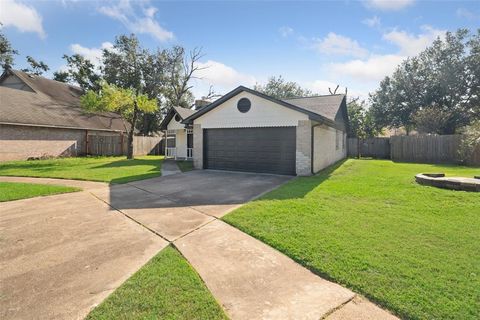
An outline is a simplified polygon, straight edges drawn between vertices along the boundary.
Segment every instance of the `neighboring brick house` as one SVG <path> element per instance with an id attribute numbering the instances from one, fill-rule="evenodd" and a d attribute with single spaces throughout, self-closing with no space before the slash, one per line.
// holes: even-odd
<path id="1" fill-rule="evenodd" d="M 163 129 L 176 140 L 171 145 L 175 150 L 170 154 L 178 154 L 180 149 L 192 150 L 188 157 L 193 159 L 195 168 L 203 169 L 231 170 L 293 175 L 308 175 L 315 173 L 341 159 L 346 157 L 346 136 L 348 121 L 346 98 L 344 94 L 295 98 L 280 100 L 241 86 L 205 107 L 190 115 L 181 115 L 178 108 L 174 109 L 161 125 Z M 178 130 L 191 134 L 191 139 L 178 139 Z"/>
<path id="2" fill-rule="evenodd" d="M 76 156 L 85 154 L 87 149 L 89 135 L 121 135 L 126 131 L 124 122 L 119 115 L 113 113 L 93 114 L 87 114 L 81 109 L 79 97 L 84 93 L 79 87 L 14 70 L 8 70 L 0 76 L 0 161 L 17 160 L 41 157 Z"/>

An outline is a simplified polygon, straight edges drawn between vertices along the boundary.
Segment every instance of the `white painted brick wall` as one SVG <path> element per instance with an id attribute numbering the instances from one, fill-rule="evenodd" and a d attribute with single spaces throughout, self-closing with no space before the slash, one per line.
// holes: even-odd
<path id="1" fill-rule="evenodd" d="M 203 169 L 203 133 L 202 126 L 199 124 L 194 124 L 193 127 L 193 158 L 194 168 L 197 169 Z"/>
<path id="2" fill-rule="evenodd" d="M 296 174 L 300 176 L 307 176 L 312 174 L 311 169 L 311 132 L 312 124 L 310 120 L 299 120 L 296 130 Z"/>

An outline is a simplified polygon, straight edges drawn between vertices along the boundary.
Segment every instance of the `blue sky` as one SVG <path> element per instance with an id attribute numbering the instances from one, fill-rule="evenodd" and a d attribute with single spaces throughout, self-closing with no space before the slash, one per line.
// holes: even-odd
<path id="1" fill-rule="evenodd" d="M 17 68 L 25 67 L 25 56 L 30 55 L 47 63 L 53 71 L 64 68 L 63 54 L 80 53 L 96 61 L 102 47 L 110 47 L 116 35 L 135 32 L 144 46 L 153 49 L 181 45 L 188 49 L 201 46 L 205 54 L 200 65 L 207 67 L 200 75 L 202 79 L 194 82 L 194 93 L 198 97 L 207 92 L 211 84 L 218 93 L 224 93 L 241 84 L 251 86 L 257 82 L 264 83 L 270 75 L 281 75 L 321 94 L 328 93 L 328 88 L 339 84 L 342 89 L 347 86 L 350 96 L 365 96 L 376 88 L 383 77 L 391 73 L 400 61 L 421 51 L 437 37 L 461 27 L 473 30 L 480 27 L 480 1 L 434 1 L 392 0 L 283 2 L 263 1 L 210 1 L 74 1 L 70 0 L 46 1 L 0 0 L 0 20 L 3 24 L 2 30 L 21 54 L 17 57 Z"/>

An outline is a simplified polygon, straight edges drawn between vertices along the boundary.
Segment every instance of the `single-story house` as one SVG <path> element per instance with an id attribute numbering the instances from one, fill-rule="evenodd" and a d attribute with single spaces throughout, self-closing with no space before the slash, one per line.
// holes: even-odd
<path id="1" fill-rule="evenodd" d="M 42 157 L 75 156 L 86 154 L 88 149 L 88 137 L 94 135 L 110 136 L 115 135 L 122 135 L 126 130 L 125 122 L 116 113 L 87 114 L 81 109 L 79 97 L 83 94 L 82 88 L 20 71 L 11 69 L 4 72 L 0 77 L 0 161 L 15 160 Z"/>
<path id="2" fill-rule="evenodd" d="M 346 143 L 348 123 L 346 96 L 342 94 L 296 98 L 280 100 L 245 87 L 240 86 L 212 103 L 198 110 L 175 108 L 171 109 L 161 125 L 167 136 L 167 155 L 186 155 L 186 159 L 193 159 L 195 168 L 200 169 L 229 170 L 292 175 L 310 175 L 317 172 L 339 160 L 346 157 Z"/>

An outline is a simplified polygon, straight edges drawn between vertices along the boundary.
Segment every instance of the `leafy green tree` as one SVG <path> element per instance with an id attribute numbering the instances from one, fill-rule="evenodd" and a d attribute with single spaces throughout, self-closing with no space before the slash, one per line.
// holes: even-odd
<path id="1" fill-rule="evenodd" d="M 162 116 L 161 111 L 164 101 L 163 94 L 166 83 L 165 69 L 168 62 L 164 50 L 152 53 L 142 47 L 137 37 L 133 34 L 129 36 L 123 35 L 116 38 L 112 49 L 103 51 L 103 78 L 108 82 L 116 85 L 122 88 L 131 88 L 146 95 L 150 99 L 156 99 L 159 107 L 157 112 L 147 113 L 140 112 L 135 124 L 140 134 L 146 135 L 157 130 Z"/>
<path id="2" fill-rule="evenodd" d="M 66 71 L 60 71 L 54 72 L 54 80 L 65 82 L 74 83 L 78 85 L 85 90 L 99 90 L 99 83 L 101 76 L 96 70 L 92 62 L 79 54 L 75 54 L 71 56 L 65 55 L 63 57 L 67 63 L 67 67 Z"/>
<path id="3" fill-rule="evenodd" d="M 301 87 L 298 83 L 291 81 L 287 81 L 281 76 L 277 77 L 273 76 L 268 79 L 267 83 L 263 85 L 258 83 L 254 85 L 254 90 L 258 91 L 270 96 L 274 97 L 278 99 L 285 99 L 295 97 L 300 97 L 311 96 L 313 95 L 311 91 L 307 89 Z"/>
<path id="4" fill-rule="evenodd" d="M 96 68 L 91 62 L 80 55 L 64 56 L 67 62 L 67 70 L 53 73 L 55 80 L 76 83 L 86 90 L 99 91 L 99 83 L 102 79 L 111 84 L 123 89 L 132 89 L 145 95 L 150 99 L 157 99 L 158 111 L 146 113 L 140 110 L 135 125 L 139 134 L 146 135 L 159 130 L 159 125 L 167 108 L 174 106 L 191 107 L 193 103 L 190 80 L 194 78 L 196 73 L 200 69 L 197 64 L 202 55 L 198 48 L 193 51 L 187 57 L 184 49 L 178 46 L 168 49 L 152 51 L 142 47 L 135 34 L 116 36 L 113 47 L 102 51 L 101 68 Z"/>
<path id="5" fill-rule="evenodd" d="M 414 113 L 413 118 L 412 118 L 416 128 L 419 133 L 430 133 L 441 134 L 444 132 L 444 128 L 448 126 L 448 123 L 451 118 L 450 112 L 443 110 L 439 108 L 431 107 L 422 108 Z"/>
<path id="6" fill-rule="evenodd" d="M 480 78 L 480 29 L 473 36 L 466 29 L 460 29 L 455 33 L 447 32 L 444 39 L 437 38 L 430 46 L 416 57 L 410 58 L 401 63 L 391 77 L 387 77 L 380 83 L 380 87 L 370 97 L 372 114 L 375 122 L 379 125 L 390 127 L 405 127 L 407 132 L 419 125 L 425 130 L 445 134 L 452 134 L 475 119 L 479 119 L 480 115 L 479 108 Z M 438 116 L 429 118 L 426 114 Z M 430 118 L 431 124 L 426 123 Z"/>
<path id="7" fill-rule="evenodd" d="M 464 128 L 463 131 L 462 140 L 459 149 L 459 154 L 460 158 L 463 162 L 467 163 L 471 160 L 473 155 L 476 150 L 480 150 L 480 121 L 475 121 L 470 125 Z"/>
<path id="8" fill-rule="evenodd" d="M 1 31 L 1 28 L 0 31 L 0 67 L 4 70 L 11 68 L 14 62 L 14 55 L 18 55 L 18 51 L 13 48 L 10 42 L 7 38 Z M 0 22 L 0 28 L 2 24 Z"/>
<path id="9" fill-rule="evenodd" d="M 103 82 L 99 91 L 89 90 L 81 97 L 81 104 L 85 111 L 90 113 L 105 112 L 116 112 L 130 125 L 126 127 L 128 140 L 127 145 L 127 159 L 133 159 L 133 138 L 135 127 L 138 117 L 141 112 L 146 113 L 154 113 L 158 108 L 156 99 L 149 99 L 148 96 L 132 88 L 125 89 L 120 87 Z"/>
<path id="10" fill-rule="evenodd" d="M 375 136 L 382 131 L 376 126 L 373 120 L 372 114 L 367 110 L 365 101 L 359 101 L 357 98 L 348 103 L 347 109 L 349 120 L 349 130 L 348 135 L 351 137 L 366 138 Z"/>
<path id="11" fill-rule="evenodd" d="M 29 63 L 30 67 L 22 69 L 22 71 L 35 75 L 39 76 L 46 72 L 50 69 L 47 64 L 42 61 L 38 61 L 33 58 L 34 57 L 28 56 L 27 57 L 27 62 Z"/>

